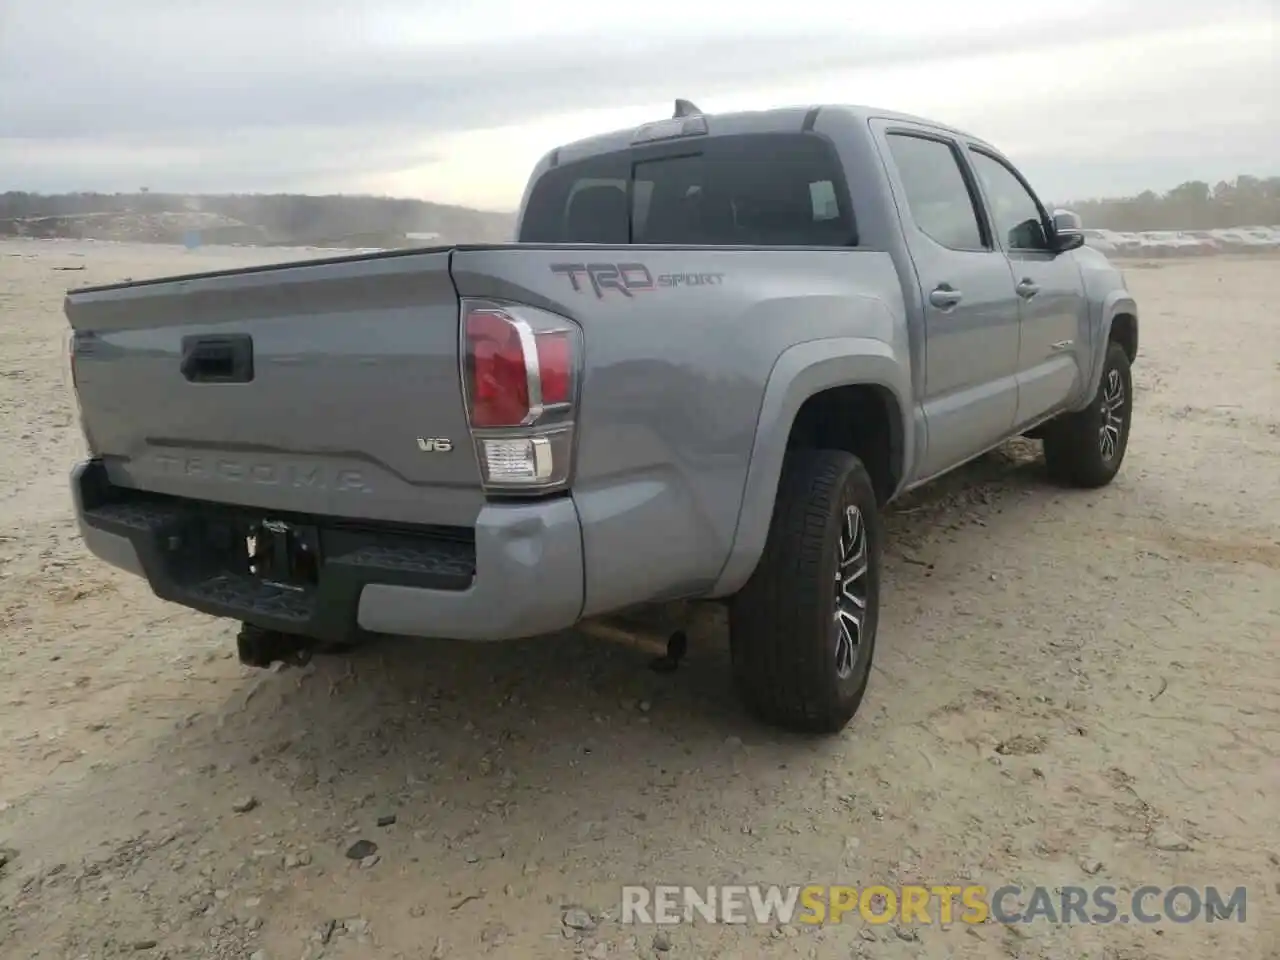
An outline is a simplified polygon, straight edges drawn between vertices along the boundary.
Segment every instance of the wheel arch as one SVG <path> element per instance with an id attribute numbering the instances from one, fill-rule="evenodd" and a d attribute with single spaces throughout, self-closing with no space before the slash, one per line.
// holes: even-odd
<path id="1" fill-rule="evenodd" d="M 800 343 L 783 352 L 771 371 L 761 407 L 731 549 L 710 596 L 723 597 L 733 594 L 748 580 L 763 553 L 787 451 L 798 446 L 829 446 L 858 454 L 871 473 L 881 503 L 897 494 L 909 470 L 914 438 L 910 407 L 910 367 L 883 341 L 860 338 L 831 338 Z"/>
<path id="2" fill-rule="evenodd" d="M 1100 382 L 1108 344 L 1114 340 L 1120 343 L 1132 363 L 1137 359 L 1139 342 L 1138 305 L 1126 289 L 1111 291 L 1102 304 L 1099 335 L 1092 351 L 1090 372 L 1082 400 L 1084 406 L 1092 401 Z"/>
<path id="3" fill-rule="evenodd" d="M 1112 317 L 1107 336 L 1107 342 L 1118 342 L 1124 350 L 1131 364 L 1135 362 L 1138 354 L 1138 326 L 1136 309 L 1130 309 L 1126 306 L 1122 306 Z"/>

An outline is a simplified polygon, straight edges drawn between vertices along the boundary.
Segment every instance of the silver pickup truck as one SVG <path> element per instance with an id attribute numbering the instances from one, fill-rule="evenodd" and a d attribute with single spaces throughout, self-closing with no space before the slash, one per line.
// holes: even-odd
<path id="1" fill-rule="evenodd" d="M 516 243 L 398 251 L 81 289 L 67 295 L 72 373 L 91 459 L 74 467 L 72 486 L 83 540 L 99 558 L 147 578 L 158 597 L 241 623 L 241 659 L 266 664 L 284 644 L 336 645 L 366 632 L 483 641 L 545 634 L 634 607 L 685 599 L 728 603 L 733 677 L 747 705 L 766 720 L 798 730 L 837 731 L 855 714 L 868 682 L 879 613 L 884 505 L 1017 434 L 1042 438 L 1049 477 L 1085 489 L 1109 483 L 1124 458 L 1132 408 L 1130 368 L 1138 349 L 1138 311 L 1121 275 L 1068 224 L 1055 223 L 1022 175 L 993 146 L 947 126 L 887 111 L 839 106 L 706 116 L 682 100 L 672 118 L 556 148 L 536 165 L 522 201 Z"/>

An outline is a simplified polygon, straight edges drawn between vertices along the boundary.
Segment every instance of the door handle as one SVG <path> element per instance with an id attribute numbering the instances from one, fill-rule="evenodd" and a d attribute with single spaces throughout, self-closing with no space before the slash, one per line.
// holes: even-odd
<path id="1" fill-rule="evenodd" d="M 1032 299 L 1040 290 L 1040 286 L 1029 278 L 1025 278 L 1017 284 L 1016 289 L 1019 296 L 1024 299 Z"/>
<path id="2" fill-rule="evenodd" d="M 946 283 L 941 283 L 929 295 L 929 302 L 935 307 L 941 310 L 948 310 L 958 305 L 963 299 L 963 294 Z"/>

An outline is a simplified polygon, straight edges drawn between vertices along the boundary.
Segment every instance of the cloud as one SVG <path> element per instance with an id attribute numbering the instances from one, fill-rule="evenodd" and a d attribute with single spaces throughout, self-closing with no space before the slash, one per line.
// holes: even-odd
<path id="1" fill-rule="evenodd" d="M 1144 62 L 1143 50 L 1157 38 L 1216 23 L 1269 31 L 1275 10 L 1268 0 L 1219 0 L 1213 4 L 1081 0 L 1059 10 L 1001 2 L 951 4 L 905 0 L 885 9 L 867 10 L 861 4 L 814 2 L 779 12 L 775 5 L 737 7 L 653 0 L 636 10 L 600 11 L 574 2 L 477 0 L 448 15 L 425 13 L 423 4 L 391 0 L 326 8 L 299 0 L 111 0 L 6 0 L 0 17 L 0 175 L 8 182 L 50 189 L 130 187 L 151 180 L 155 189 L 348 189 L 381 181 L 407 183 L 405 171 L 441 169 L 441 146 L 479 130 L 512 129 L 522 158 L 531 148 L 521 129 L 588 107 L 598 112 L 689 96 L 704 106 L 749 92 L 767 105 L 784 89 L 836 90 L 832 78 L 896 73 L 937 79 L 951 65 L 980 65 L 1014 57 L 1021 71 L 969 92 L 953 109 L 957 115 L 1000 114 L 1028 88 L 1039 90 L 1041 116 L 1051 118 L 1075 86 L 1097 78 L 1073 74 L 1061 51 L 1111 46 L 1120 57 L 1102 66 L 1117 94 L 1104 115 L 1134 117 L 1122 98 L 1160 65 Z M 946 101 L 946 89 L 937 89 L 877 102 Z M 1030 145 L 1054 143 L 1056 131 L 1046 122 L 1042 135 L 1023 135 Z M 835 100 L 866 102 L 863 83 Z M 518 183 L 495 188 L 494 198 L 518 196 Z M 1017 107 L 1018 116 L 1035 117 L 1036 103 Z"/>

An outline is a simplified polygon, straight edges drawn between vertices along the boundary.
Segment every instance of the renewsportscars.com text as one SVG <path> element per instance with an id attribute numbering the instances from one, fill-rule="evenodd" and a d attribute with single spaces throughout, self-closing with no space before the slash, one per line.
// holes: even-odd
<path id="1" fill-rule="evenodd" d="M 1052 923 L 1067 924 L 1245 922 L 1247 895 L 1245 887 L 1141 886 L 1128 892 L 1111 885 L 1046 887 L 955 885 L 856 886 L 811 884 L 788 886 L 751 885 L 623 887 L 621 923 L 672 925 L 697 921 L 730 924 L 833 924 L 855 917 L 871 924 L 979 924 L 989 922 L 1008 924 Z"/>

